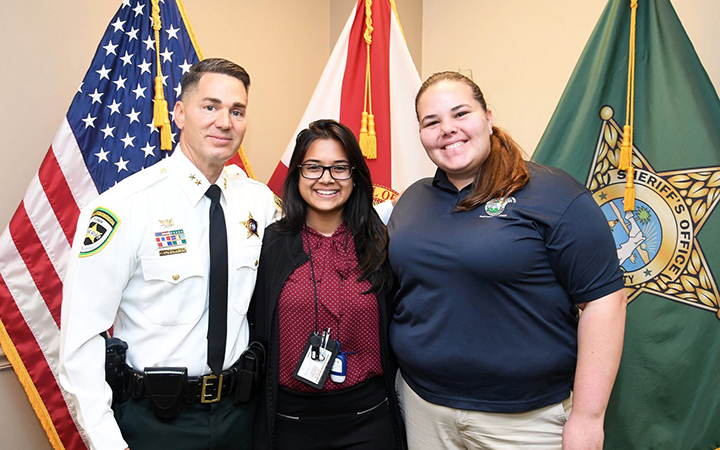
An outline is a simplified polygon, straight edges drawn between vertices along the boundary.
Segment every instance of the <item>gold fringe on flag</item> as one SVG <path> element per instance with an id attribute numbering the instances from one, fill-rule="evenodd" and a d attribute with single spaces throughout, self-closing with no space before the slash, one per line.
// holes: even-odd
<path id="1" fill-rule="evenodd" d="M 621 151 L 619 165 L 619 169 L 627 172 L 627 177 L 624 200 L 624 211 L 634 211 L 635 207 L 634 168 L 632 161 L 633 157 L 633 136 L 634 114 L 634 95 L 635 73 L 635 52 L 636 30 L 636 19 L 638 4 L 638 0 L 630 0 L 631 5 L 631 18 L 628 63 L 628 76 L 627 103 L 626 107 L 627 115 L 623 133 L 623 140 L 621 144 Z"/>
<path id="2" fill-rule="evenodd" d="M 400 23 L 399 16 L 397 10 L 396 5 L 394 0 L 390 0 L 391 7 L 395 16 L 397 22 L 400 29 L 402 35 L 405 40 L 406 40 L 401 22 Z"/>
<path id="3" fill-rule="evenodd" d="M 54 450 L 66 450 L 53 423 L 52 419 L 47 409 L 16 348 L 9 336 L 3 323 L 0 319 L 0 344 L 8 360 L 11 364 L 21 384 L 24 389 L 32 407 L 40 421 L 41 425 L 46 433 Z"/>
<path id="4" fill-rule="evenodd" d="M 159 0 L 152 0 L 152 14 L 153 26 L 155 37 L 155 44 L 157 68 L 155 80 L 154 113 L 154 126 L 160 130 L 161 146 L 161 150 L 172 150 L 171 128 L 169 119 L 167 102 L 164 97 L 162 74 L 160 56 L 160 31 L 162 28 L 160 16 Z"/>
<path id="5" fill-rule="evenodd" d="M 372 110 L 371 60 L 370 59 L 370 52 L 372 41 L 372 34 L 374 29 L 372 25 L 372 0 L 365 0 L 365 8 L 366 16 L 365 23 L 366 27 L 363 36 L 365 40 L 367 49 L 366 77 L 365 81 L 364 104 L 361 120 L 361 127 L 359 139 L 359 144 L 365 158 L 370 159 L 377 159 L 377 140 L 374 117 Z"/>
<path id="6" fill-rule="evenodd" d="M 241 145 L 237 152 L 241 160 L 246 173 L 250 178 L 257 180 L 257 179 L 252 168 L 242 145 Z"/>
<path id="7" fill-rule="evenodd" d="M 190 22 L 189 21 L 185 10 L 184 5 L 181 0 L 176 0 L 176 4 L 180 13 L 182 17 L 185 28 L 190 38 L 196 53 L 198 56 L 199 60 L 203 60 L 204 58 L 203 54 L 197 42 L 196 36 Z"/>

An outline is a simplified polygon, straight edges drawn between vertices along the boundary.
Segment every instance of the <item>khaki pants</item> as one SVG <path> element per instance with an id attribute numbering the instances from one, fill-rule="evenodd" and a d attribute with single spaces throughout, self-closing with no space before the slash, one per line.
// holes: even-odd
<path id="1" fill-rule="evenodd" d="M 398 393 L 402 411 L 406 426 L 409 450 L 514 450 L 519 448 L 537 450 L 560 450 L 562 446 L 562 430 L 571 410 L 572 401 L 571 397 L 560 403 L 524 413 L 495 413 L 461 410 L 433 404 L 424 400 L 414 392 L 402 378 L 398 376 Z"/>

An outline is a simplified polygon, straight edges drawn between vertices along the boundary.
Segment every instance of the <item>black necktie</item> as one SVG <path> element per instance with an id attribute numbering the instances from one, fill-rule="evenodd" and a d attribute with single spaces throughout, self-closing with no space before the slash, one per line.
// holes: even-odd
<path id="1" fill-rule="evenodd" d="M 212 185 L 205 194 L 211 201 L 209 216 L 209 241 L 210 255 L 209 296 L 208 347 L 208 364 L 214 374 L 220 376 L 223 366 L 226 343 L 227 321 L 228 275 L 228 254 L 227 237 L 224 213 L 220 203 L 221 189 L 216 185 Z"/>

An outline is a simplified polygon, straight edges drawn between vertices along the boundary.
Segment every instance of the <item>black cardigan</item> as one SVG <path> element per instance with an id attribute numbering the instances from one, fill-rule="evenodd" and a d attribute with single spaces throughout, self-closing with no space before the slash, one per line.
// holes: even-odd
<path id="1" fill-rule="evenodd" d="M 277 307 L 278 300 L 287 277 L 297 268 L 308 260 L 308 255 L 303 251 L 301 234 L 297 232 L 280 232 L 275 223 L 265 230 L 256 284 L 249 313 L 249 319 L 254 338 L 267 342 L 269 353 L 266 366 L 266 376 L 260 386 L 258 408 L 255 423 L 255 450 L 272 450 L 275 444 L 274 429 L 279 372 L 279 337 Z M 397 444 L 398 449 L 407 449 L 404 425 L 400 416 L 395 390 L 395 379 L 398 365 L 388 343 L 388 328 L 392 317 L 391 304 L 392 297 L 386 292 L 376 293 L 379 310 L 381 363 L 388 395 L 389 406 L 394 419 Z"/>

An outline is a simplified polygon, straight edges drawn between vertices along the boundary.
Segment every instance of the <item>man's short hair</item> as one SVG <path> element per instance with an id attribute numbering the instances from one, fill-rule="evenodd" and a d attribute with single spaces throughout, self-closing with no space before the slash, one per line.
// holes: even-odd
<path id="1" fill-rule="evenodd" d="M 220 58 L 210 58 L 199 61 L 191 67 L 188 73 L 183 76 L 182 81 L 182 94 L 190 92 L 196 88 L 202 76 L 206 73 L 217 73 L 227 75 L 237 79 L 243 83 L 245 89 L 249 94 L 250 78 L 244 68 L 228 60 Z"/>

